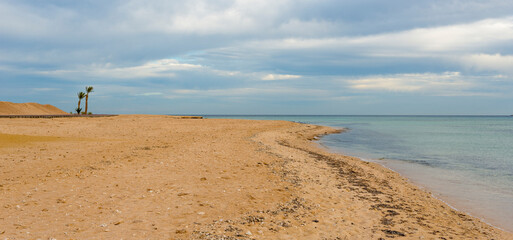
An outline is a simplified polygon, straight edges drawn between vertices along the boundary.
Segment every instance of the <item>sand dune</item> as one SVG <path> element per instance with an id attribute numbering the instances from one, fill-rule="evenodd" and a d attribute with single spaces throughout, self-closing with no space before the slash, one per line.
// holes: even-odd
<path id="1" fill-rule="evenodd" d="M 14 103 L 10 102 L 0 101 L 0 115 L 54 115 L 69 114 L 54 106 L 48 104 L 44 105 L 37 103 Z"/>

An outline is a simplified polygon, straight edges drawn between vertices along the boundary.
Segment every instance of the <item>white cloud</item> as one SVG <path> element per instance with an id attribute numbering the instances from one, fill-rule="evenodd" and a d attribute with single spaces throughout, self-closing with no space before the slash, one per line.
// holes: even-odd
<path id="1" fill-rule="evenodd" d="M 62 89 L 56 88 L 32 88 L 32 90 L 39 92 L 43 92 L 54 91 L 60 90 Z"/>
<path id="2" fill-rule="evenodd" d="M 338 96 L 334 97 L 328 98 L 328 100 L 333 101 L 346 101 L 351 100 L 357 98 L 354 96 Z"/>
<path id="3" fill-rule="evenodd" d="M 513 74 L 513 55 L 489 54 L 472 54 L 470 55 L 466 55 L 457 59 L 457 61 L 461 62 L 465 67 L 473 69 L 480 71 L 495 71 L 505 73 Z"/>
<path id="4" fill-rule="evenodd" d="M 282 23 L 275 28 L 274 31 L 276 35 L 301 36 L 308 36 L 331 35 L 336 32 L 339 32 L 348 27 L 344 23 L 332 22 L 325 20 L 314 19 L 308 20 L 303 20 L 294 18 Z"/>
<path id="5" fill-rule="evenodd" d="M 185 89 L 178 89 L 170 91 L 175 94 L 188 95 L 197 94 L 203 92 L 199 90 Z"/>
<path id="6" fill-rule="evenodd" d="M 267 81 L 282 80 L 297 79 L 302 77 L 301 75 L 283 74 L 264 74 L 256 72 L 245 72 L 214 69 L 213 68 L 197 64 L 182 63 L 174 59 L 162 59 L 146 63 L 137 66 L 123 67 L 114 67 L 110 64 L 98 65 L 95 64 L 70 70 L 35 71 L 34 74 L 45 75 L 67 78 L 76 78 L 83 79 L 84 76 L 93 77 L 98 77 L 106 79 L 120 79 L 124 80 L 131 79 L 135 80 L 156 77 L 160 77 L 175 78 L 179 71 L 194 72 L 201 72 L 210 75 L 214 75 L 226 77 L 243 77 L 247 79 L 258 79 Z"/>
<path id="7" fill-rule="evenodd" d="M 26 36 L 32 36 L 48 34 L 46 33 L 51 30 L 51 25 L 49 20 L 35 13 L 34 10 L 28 7 L 17 6 L 4 2 L 0 2 L 0 15 L 2 20 L 0 22 L 0 33 L 5 35 Z"/>
<path id="8" fill-rule="evenodd" d="M 158 96 L 164 94 L 160 92 L 145 92 L 147 93 L 135 94 L 137 96 Z"/>
<path id="9" fill-rule="evenodd" d="M 338 23 L 320 18 L 303 19 L 299 16 L 293 16 L 292 7 L 298 2 L 289 0 L 239 0 L 219 1 L 199 0 L 177 1 L 152 1 L 128 0 L 123 2 L 106 4 L 101 1 L 89 3 L 85 9 L 73 4 L 53 4 L 47 3 L 33 4 L 20 1 L 0 2 L 0 32 L 6 36 L 47 38 L 55 42 L 64 42 L 69 44 L 68 40 L 87 44 L 85 40 L 91 40 L 95 42 L 105 38 L 131 37 L 133 41 L 149 33 L 161 36 L 192 35 L 256 35 L 266 38 L 271 35 L 292 35 L 311 36 L 317 34 L 329 34 L 338 29 Z M 89 7 L 100 10 L 91 13 Z M 142 37 L 147 40 L 147 36 Z"/>
<path id="10" fill-rule="evenodd" d="M 466 24 L 462 24 L 428 28 L 420 28 L 393 33 L 376 34 L 367 36 L 345 37 L 300 38 L 296 37 L 276 40 L 269 40 L 248 42 L 245 47 L 254 48 L 260 48 L 272 50 L 296 50 L 300 49 L 325 50 L 334 52 L 355 53 L 359 55 L 374 56 L 429 56 L 436 53 L 439 56 L 443 56 L 449 53 L 456 53 L 478 51 L 481 49 L 492 46 L 499 43 L 506 43 L 513 40 L 513 16 L 508 18 L 488 19 Z"/>
<path id="11" fill-rule="evenodd" d="M 261 30 L 268 26 L 279 16 L 282 11 L 290 1 L 288 0 L 275 0 L 271 1 L 257 0 L 240 0 L 221 2 L 198 0 L 192 0 L 184 2 L 175 2 L 169 1 L 151 2 L 131 1 L 121 7 L 121 11 L 128 13 L 129 18 L 125 23 L 124 29 L 130 30 L 143 31 L 194 34 L 235 34 L 252 32 L 256 30 Z"/>
<path id="12" fill-rule="evenodd" d="M 266 95 L 281 95 L 286 94 L 290 95 L 311 96 L 324 96 L 330 93 L 326 90 L 314 89 L 309 89 L 307 90 L 299 88 L 289 87 L 276 87 L 272 88 L 254 87 L 248 87 L 246 88 L 237 88 L 215 89 L 200 90 L 186 89 L 178 89 L 170 91 L 172 97 L 177 97 L 177 95 L 184 96 L 207 97 L 221 97 L 242 96 L 259 95 L 257 96 Z"/>
<path id="13" fill-rule="evenodd" d="M 351 39 L 350 43 L 356 45 L 369 45 L 380 46 L 385 49 L 389 48 L 402 50 L 407 49 L 422 52 L 447 52 L 470 51 L 501 42 L 513 40 L 513 18 L 509 17 L 510 18 L 492 19 L 483 20 L 471 23 L 429 28 L 422 28 L 396 33 L 390 33 L 360 38 Z"/>
<path id="14" fill-rule="evenodd" d="M 464 79 L 459 72 L 447 72 L 442 74 L 426 73 L 418 74 L 400 74 L 390 75 L 370 76 L 348 81 L 350 88 L 358 90 L 373 91 L 413 92 L 424 92 L 437 95 L 442 93 L 445 94 L 453 92 L 460 92 L 468 89 L 474 86 L 471 82 Z"/>
<path id="15" fill-rule="evenodd" d="M 260 79 L 268 81 L 276 80 L 280 80 L 295 79 L 300 78 L 303 76 L 297 75 L 279 74 L 267 74 Z"/>
<path id="16" fill-rule="evenodd" d="M 212 72 L 217 75 L 221 76 L 225 76 L 229 77 L 239 75 L 243 74 L 239 71 L 229 71 L 223 70 L 211 69 Z"/>
<path id="17" fill-rule="evenodd" d="M 176 60 L 172 59 L 162 59 L 144 64 L 142 65 L 133 67 L 117 68 L 113 68 L 95 69 L 96 73 L 95 74 L 101 75 L 105 75 L 110 76 L 116 78 L 134 78 L 157 77 L 174 77 L 176 71 L 185 71 L 199 69 L 203 66 L 193 64 L 181 63 Z"/>
<path id="18" fill-rule="evenodd" d="M 160 60 L 149 62 L 138 66 L 126 67 L 113 67 L 109 64 L 103 65 L 94 65 L 86 67 L 82 67 L 77 70 L 64 70 L 42 71 L 36 72 L 39 74 L 67 77 L 68 76 L 78 76 L 83 75 L 100 77 L 114 79 L 137 79 L 153 77 L 175 77 L 177 71 L 191 71 L 200 70 L 204 68 L 203 66 L 194 64 L 182 63 L 174 59 L 160 59 Z"/>

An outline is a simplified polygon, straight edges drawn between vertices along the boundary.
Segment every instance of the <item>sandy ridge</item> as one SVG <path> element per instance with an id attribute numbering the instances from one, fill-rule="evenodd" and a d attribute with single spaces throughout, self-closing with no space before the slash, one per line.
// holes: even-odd
<path id="1" fill-rule="evenodd" d="M 69 114 L 54 106 L 47 104 L 43 105 L 38 103 L 15 103 L 3 101 L 0 101 L 0 115 L 50 115 Z"/>

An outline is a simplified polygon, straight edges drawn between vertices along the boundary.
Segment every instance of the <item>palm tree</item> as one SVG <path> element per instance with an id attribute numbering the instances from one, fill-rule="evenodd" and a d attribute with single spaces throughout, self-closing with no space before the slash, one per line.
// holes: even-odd
<path id="1" fill-rule="evenodd" d="M 87 95 L 83 92 L 79 92 L 80 93 L 77 93 L 78 98 L 79 98 L 77 110 L 78 109 L 82 110 L 81 109 L 81 100 Z"/>
<path id="2" fill-rule="evenodd" d="M 74 110 L 78 113 L 76 114 L 80 114 L 80 113 L 82 109 L 83 108 L 78 107 Z"/>
<path id="3" fill-rule="evenodd" d="M 86 86 L 85 91 L 86 89 L 86 93 L 85 98 L 86 98 L 85 109 L 85 114 L 88 114 L 88 99 L 89 93 L 93 92 L 93 87 L 91 86 Z"/>

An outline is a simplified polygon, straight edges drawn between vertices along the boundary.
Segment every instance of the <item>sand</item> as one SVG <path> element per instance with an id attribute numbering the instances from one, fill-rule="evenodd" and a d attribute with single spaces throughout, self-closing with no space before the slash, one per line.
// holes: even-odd
<path id="1" fill-rule="evenodd" d="M 284 239 L 513 239 L 513 235 L 485 224 L 477 219 L 452 209 L 426 192 L 413 185 L 396 173 L 378 165 L 354 158 L 328 153 L 310 140 L 319 135 L 336 132 L 332 128 L 281 121 L 220 120 L 212 119 L 178 119 L 166 116 L 127 115 L 103 118 L 13 119 L 0 119 L 0 239 Z"/>
<path id="2" fill-rule="evenodd" d="M 37 103 L 14 103 L 10 102 L 0 101 L 0 115 L 54 115 L 69 114 L 54 106 L 48 104 L 44 105 Z"/>

